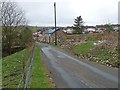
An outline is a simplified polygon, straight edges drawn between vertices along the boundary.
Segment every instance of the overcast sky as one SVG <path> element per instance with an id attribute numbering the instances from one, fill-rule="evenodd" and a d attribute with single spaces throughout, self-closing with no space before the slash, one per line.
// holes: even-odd
<path id="1" fill-rule="evenodd" d="M 22 8 L 25 12 L 26 13 L 26 17 L 29 21 L 29 25 L 49 26 L 54 26 L 54 2 L 56 2 L 57 10 L 57 26 L 72 26 L 74 22 L 74 19 L 78 16 L 82 16 L 83 20 L 85 23 L 85 25 L 94 25 L 99 24 L 112 23 L 117 24 L 118 22 L 118 4 L 119 0 L 13 0 L 15 1 L 19 2 L 18 3 Z"/>

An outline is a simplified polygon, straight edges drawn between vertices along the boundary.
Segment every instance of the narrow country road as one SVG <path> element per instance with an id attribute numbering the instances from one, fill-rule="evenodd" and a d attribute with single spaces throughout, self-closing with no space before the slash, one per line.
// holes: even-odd
<path id="1" fill-rule="evenodd" d="M 36 43 L 41 47 L 43 60 L 49 71 L 50 71 L 57 88 L 118 88 L 118 70 L 113 68 L 112 68 L 97 64 L 93 62 L 80 60 L 73 57 L 56 48 L 49 46 L 51 45 L 40 43 Z"/>

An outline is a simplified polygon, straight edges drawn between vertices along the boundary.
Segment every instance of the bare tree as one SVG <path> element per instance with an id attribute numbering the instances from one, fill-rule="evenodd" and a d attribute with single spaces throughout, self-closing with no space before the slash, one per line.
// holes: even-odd
<path id="1" fill-rule="evenodd" d="M 13 42 L 14 44 L 14 40 L 19 34 L 19 29 L 18 31 L 19 27 L 20 27 L 26 24 L 26 19 L 25 19 L 23 10 L 18 7 L 16 3 L 17 2 L 12 2 L 9 0 L 8 1 L 2 2 L 0 3 L 1 5 L 0 4 L 1 8 L 0 11 L 1 15 L 2 29 L 2 41 L 3 39 L 2 45 L 3 49 L 8 51 L 10 55 L 11 53 L 11 49 Z"/>
<path id="2" fill-rule="evenodd" d="M 15 46 L 15 43 L 19 43 L 19 46 L 27 46 L 29 43 L 29 46 L 31 41 L 32 43 L 32 33 L 31 29 L 28 28 L 26 19 L 24 15 L 24 11 L 18 7 L 17 3 L 16 2 L 12 2 L 9 0 L 5 0 L 7 1 L 0 2 L 0 22 L 1 22 L 0 26 L 2 26 L 2 47 L 3 51 L 5 51 L 9 52 L 10 55 L 11 53 L 12 47 Z M 25 86 L 26 82 L 26 59 L 28 59 L 28 57 L 24 58 L 26 57 L 23 57 L 21 62 L 22 66 L 21 65 L 22 69 L 23 83 L 24 83 L 23 87 L 26 88 Z"/>

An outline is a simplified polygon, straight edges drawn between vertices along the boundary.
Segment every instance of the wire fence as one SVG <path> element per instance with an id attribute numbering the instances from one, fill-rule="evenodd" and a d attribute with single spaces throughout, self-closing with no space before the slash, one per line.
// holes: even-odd
<path id="1" fill-rule="evenodd" d="M 30 56 L 27 62 L 25 63 L 23 63 L 22 70 L 22 79 L 21 79 L 17 88 L 17 90 L 20 90 L 18 89 L 23 88 L 23 90 L 29 89 L 28 90 L 30 89 L 30 86 L 32 78 L 32 69 L 34 61 L 35 49 L 35 45 L 34 45 L 31 52 Z"/>

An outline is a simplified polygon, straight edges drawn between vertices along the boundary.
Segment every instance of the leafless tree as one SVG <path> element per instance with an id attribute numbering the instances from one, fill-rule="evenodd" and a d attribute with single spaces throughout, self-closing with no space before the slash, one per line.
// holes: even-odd
<path id="1" fill-rule="evenodd" d="M 0 2 L 0 20 L 2 28 L 2 47 L 3 51 L 7 51 L 10 55 L 11 53 L 11 49 L 16 40 L 20 34 L 24 26 L 25 28 L 26 26 L 26 21 L 23 10 L 19 8 L 16 2 L 13 2 L 9 0 L 5 0 L 7 1 Z M 25 74 L 25 60 L 22 60 L 22 72 L 23 78 L 24 76 L 23 82 L 25 82 L 25 77 L 26 79 Z"/>
<path id="2" fill-rule="evenodd" d="M 24 47 L 28 45 L 30 46 L 32 42 L 32 33 L 31 29 L 27 25 L 27 21 L 24 15 L 24 11 L 18 7 L 17 3 L 15 2 L 9 1 L 11 0 L 6 0 L 5 2 L 5 0 L 2 2 L 0 2 L 0 28 L 2 25 L 2 47 L 3 51 L 5 51 L 9 52 L 10 55 L 11 53 L 12 47 L 16 45 L 15 44 L 19 43 L 20 48 L 21 47 Z M 22 75 L 22 79 L 23 85 L 24 90 L 26 90 L 26 80 L 27 74 L 26 70 L 27 70 L 26 66 L 26 62 L 29 58 L 29 56 L 25 56 L 27 57 L 22 57 L 21 60 Z"/>
<path id="3" fill-rule="evenodd" d="M 1 17 L 0 19 L 2 23 L 2 42 L 3 40 L 2 45 L 3 49 L 8 51 L 9 53 L 10 55 L 11 53 L 11 49 L 13 42 L 14 44 L 14 39 L 19 35 L 19 31 L 18 28 L 25 25 L 26 23 L 26 19 L 25 19 L 23 10 L 19 8 L 16 2 L 13 2 L 9 0 L 5 0 L 7 1 L 4 1 L 0 3 L 1 8 L 0 9 Z"/>

